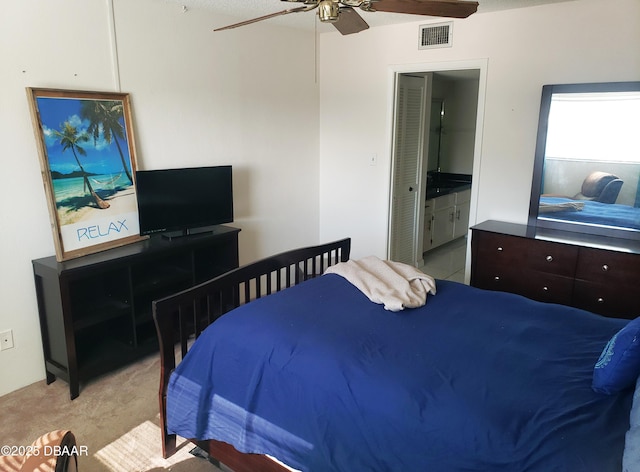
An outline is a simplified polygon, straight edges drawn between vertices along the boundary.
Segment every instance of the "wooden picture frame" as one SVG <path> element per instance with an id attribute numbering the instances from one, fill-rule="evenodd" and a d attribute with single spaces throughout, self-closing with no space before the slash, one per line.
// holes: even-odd
<path id="1" fill-rule="evenodd" d="M 130 101 L 127 93 L 109 93 L 36 88 L 27 88 L 30 107 L 54 238 L 57 260 L 62 261 L 123 245 L 143 239 L 140 235 L 135 180 L 136 161 Z"/>

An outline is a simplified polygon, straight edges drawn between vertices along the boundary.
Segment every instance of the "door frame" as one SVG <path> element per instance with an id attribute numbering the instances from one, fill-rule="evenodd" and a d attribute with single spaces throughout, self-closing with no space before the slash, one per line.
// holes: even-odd
<path id="1" fill-rule="evenodd" d="M 482 140 L 483 136 L 488 66 L 488 58 L 454 61 L 393 65 L 388 68 L 388 115 L 387 128 L 388 150 L 390 157 L 390 163 L 387 193 L 389 197 L 387 208 L 387 238 L 386 242 L 387 258 L 389 258 L 391 252 L 392 232 L 391 224 L 392 192 L 395 166 L 393 149 L 396 102 L 396 93 L 397 75 L 402 74 L 454 71 L 474 69 L 479 71 L 478 100 L 476 118 L 476 133 L 475 137 L 469 222 L 470 227 L 477 223 L 477 205 L 482 156 Z M 467 239 L 467 254 L 465 266 L 465 282 L 469 283 L 471 259 L 470 255 L 471 247 L 471 238 Z"/>

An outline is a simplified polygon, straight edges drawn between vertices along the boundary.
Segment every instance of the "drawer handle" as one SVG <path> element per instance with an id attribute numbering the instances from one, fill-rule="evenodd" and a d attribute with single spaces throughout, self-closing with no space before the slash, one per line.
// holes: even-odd
<path id="1" fill-rule="evenodd" d="M 495 281 L 499 281 L 500 279 L 500 277 L 499 276 L 495 276 L 494 279 Z"/>
<path id="2" fill-rule="evenodd" d="M 547 255 L 546 257 L 546 261 L 548 262 L 552 262 L 553 261 L 553 257 L 551 255 Z"/>
<path id="3" fill-rule="evenodd" d="M 598 303 L 600 304 L 604 303 L 604 299 L 601 297 L 600 296 L 597 300 Z"/>
<path id="4" fill-rule="evenodd" d="M 607 271 L 609 270 L 609 266 L 606 264 L 605 264 L 602 266 L 602 270 L 606 272 Z"/>
<path id="5" fill-rule="evenodd" d="M 500 252 L 504 251 L 503 250 L 503 248 L 501 247 L 497 247 L 497 251 Z"/>
<path id="6" fill-rule="evenodd" d="M 543 289 L 543 291 L 548 292 L 548 290 L 549 290 L 547 286 L 544 286 Z"/>

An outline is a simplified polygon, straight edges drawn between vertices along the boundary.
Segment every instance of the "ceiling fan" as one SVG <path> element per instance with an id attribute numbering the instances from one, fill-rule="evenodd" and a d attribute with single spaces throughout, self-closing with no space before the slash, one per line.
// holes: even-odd
<path id="1" fill-rule="evenodd" d="M 318 16 L 321 22 L 331 23 L 342 35 L 357 33 L 370 27 L 361 16 L 356 12 L 355 8 L 368 12 L 376 12 L 374 11 L 441 17 L 465 18 L 476 12 L 478 7 L 478 1 L 454 0 L 280 0 L 282 1 L 299 3 L 303 5 L 216 29 L 213 31 L 220 31 L 235 28 L 268 19 L 292 13 L 306 12 L 318 9 Z"/>

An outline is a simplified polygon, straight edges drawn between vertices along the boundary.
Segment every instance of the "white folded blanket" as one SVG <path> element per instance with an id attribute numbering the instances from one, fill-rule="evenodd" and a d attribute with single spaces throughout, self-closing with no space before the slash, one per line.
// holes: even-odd
<path id="1" fill-rule="evenodd" d="M 426 303 L 427 293 L 436 294 L 436 286 L 434 278 L 407 264 L 386 260 L 382 260 L 374 256 L 370 256 L 357 260 L 350 260 L 346 262 L 342 262 L 328 268 L 325 272 L 337 274 L 345 278 L 365 294 L 374 303 L 383 304 L 385 309 L 391 311 L 399 311 L 405 308 L 414 308 L 422 306 Z"/>

